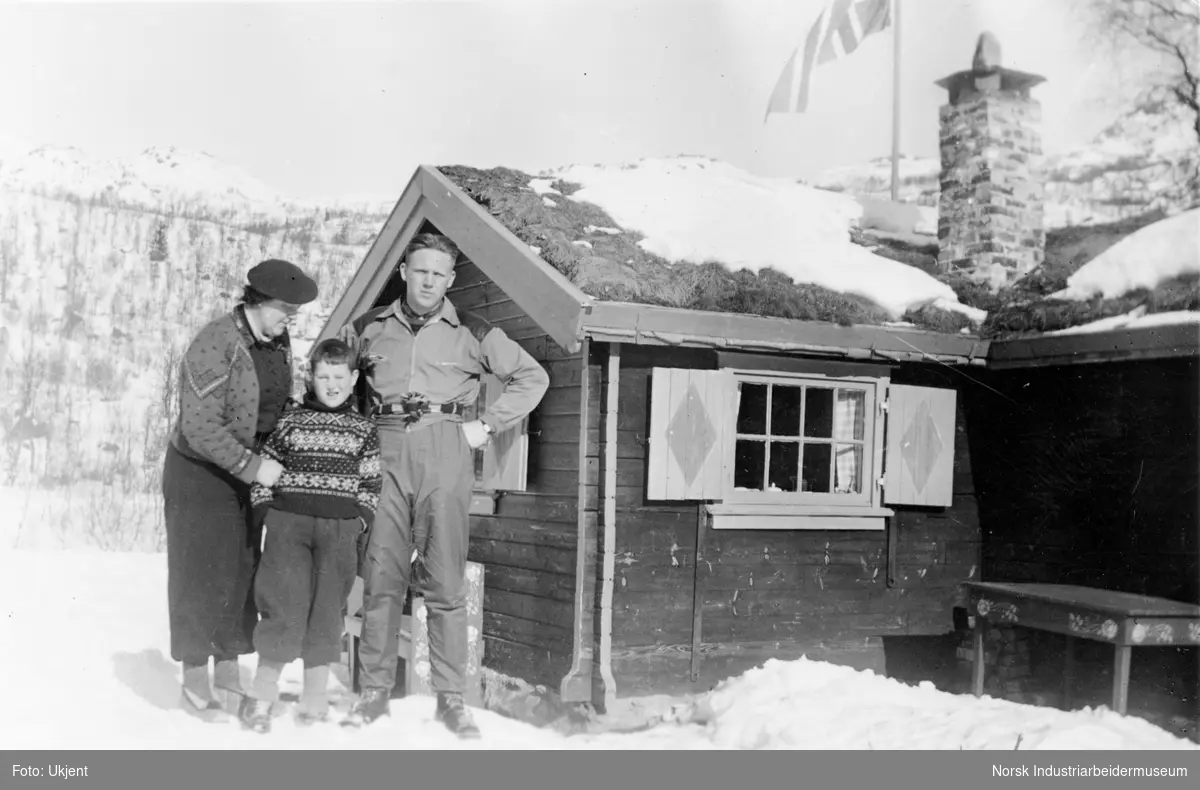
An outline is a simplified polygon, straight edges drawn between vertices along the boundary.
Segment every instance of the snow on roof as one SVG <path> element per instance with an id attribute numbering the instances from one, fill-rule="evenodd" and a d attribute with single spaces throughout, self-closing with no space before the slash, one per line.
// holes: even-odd
<path id="1" fill-rule="evenodd" d="M 1200 273 L 1200 209 L 1193 209 L 1147 226 L 1125 237 L 1084 265 L 1068 278 L 1067 288 L 1052 294 L 1051 298 L 1085 300 L 1095 297 L 1114 298 L 1138 289 L 1151 290 L 1166 280 L 1189 273 Z"/>
<path id="2" fill-rule="evenodd" d="M 866 297 L 899 318 L 908 309 L 937 302 L 940 307 L 954 309 L 959 305 L 953 289 L 918 268 L 876 255 L 850 241 L 849 230 L 863 214 L 863 208 L 855 198 L 798 184 L 788 179 L 756 176 L 724 162 L 698 157 L 680 157 L 664 159 L 644 159 L 629 165 L 570 166 L 542 174 L 582 185 L 570 198 L 596 204 L 624 228 L 644 235 L 638 246 L 673 263 L 718 261 L 733 270 L 744 268 L 757 272 L 770 266 L 800 283 L 814 283 L 836 292 Z"/>
<path id="3" fill-rule="evenodd" d="M 1200 324 L 1200 312 L 1183 310 L 1146 314 L 1145 307 L 1141 306 L 1125 314 L 1104 318 L 1059 330 L 1048 331 L 1043 334 L 1050 335 L 1082 334 L 1122 329 L 1131 329 L 1190 323 Z"/>

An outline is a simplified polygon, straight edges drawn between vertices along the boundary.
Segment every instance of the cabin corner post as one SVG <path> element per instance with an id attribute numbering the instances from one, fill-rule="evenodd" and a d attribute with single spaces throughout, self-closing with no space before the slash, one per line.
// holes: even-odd
<path id="1" fill-rule="evenodd" d="M 560 697 L 564 703 L 591 703 L 593 696 L 593 673 L 595 640 L 596 580 L 596 534 L 587 517 L 587 447 L 590 388 L 589 373 L 591 343 L 585 335 L 580 345 L 580 417 L 578 449 L 577 529 L 572 661 L 570 669 L 560 684 Z"/>
<path id="2" fill-rule="evenodd" d="M 603 505 L 599 564 L 600 570 L 598 649 L 599 687 L 596 696 L 605 711 L 611 710 L 616 698 L 616 687 L 612 669 L 612 626 L 615 571 L 616 517 L 617 502 L 618 420 L 621 344 L 608 342 L 606 369 L 606 384 L 603 415 Z"/>

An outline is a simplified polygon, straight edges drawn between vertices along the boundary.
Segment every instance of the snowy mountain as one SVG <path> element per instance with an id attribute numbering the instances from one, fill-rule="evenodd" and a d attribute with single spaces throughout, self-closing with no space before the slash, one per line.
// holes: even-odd
<path id="1" fill-rule="evenodd" d="M 1054 228 L 1110 222 L 1160 209 L 1169 214 L 1190 206 L 1195 198 L 1188 179 L 1195 179 L 1200 165 L 1200 148 L 1185 112 L 1176 105 L 1146 101 L 1118 118 L 1085 147 L 1044 157 L 1043 167 L 1046 183 L 1046 226 Z M 875 199 L 890 198 L 890 158 L 878 158 L 863 164 L 829 169 L 814 179 L 813 186 Z M 900 200 L 935 207 L 940 193 L 940 161 L 935 158 L 902 158 L 900 165 Z"/>
<path id="2" fill-rule="evenodd" d="M 890 200 L 891 170 L 891 157 L 880 157 L 861 164 L 841 166 L 824 170 L 812 183 L 813 187 L 881 200 Z M 900 185 L 898 198 L 902 202 L 926 206 L 937 206 L 940 190 L 939 178 L 940 170 L 940 160 L 933 158 L 915 158 L 901 155 L 899 165 Z"/>
<path id="3" fill-rule="evenodd" d="M 173 147 L 152 147 L 127 160 L 99 158 L 73 147 L 31 146 L 19 140 L 0 138 L 0 190 L 18 192 L 183 215 L 213 217 L 238 221 L 283 221 L 324 209 L 373 213 L 385 212 L 391 207 L 387 200 L 320 200 L 283 195 L 253 176 L 206 153 L 186 151 Z"/>
<path id="4" fill-rule="evenodd" d="M 0 168 L 2 168 L 5 161 L 9 160 L 22 156 L 37 147 L 22 138 L 19 138 L 0 132 Z"/>
<path id="5" fill-rule="evenodd" d="M 161 506 L 155 498 L 166 431 L 173 408 L 176 364 L 183 347 L 203 323 L 234 305 L 248 268 L 267 257 L 282 257 L 304 266 L 320 284 L 320 298 L 302 309 L 291 327 L 298 359 L 302 359 L 389 213 L 392 201 L 305 200 L 283 196 L 255 178 L 210 156 L 171 148 L 151 148 L 126 161 L 92 156 L 76 148 L 36 147 L 0 139 L 0 436 L 0 481 L 48 492 L 65 508 L 52 521 L 65 534 L 84 530 L 102 548 L 153 549 L 161 546 Z"/>

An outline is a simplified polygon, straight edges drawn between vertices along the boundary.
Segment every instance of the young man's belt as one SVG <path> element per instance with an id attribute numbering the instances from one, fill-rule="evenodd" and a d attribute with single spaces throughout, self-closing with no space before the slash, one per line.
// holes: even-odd
<path id="1" fill-rule="evenodd" d="M 417 403 L 405 403 L 383 404 L 376 408 L 375 415 L 394 415 L 419 416 L 426 413 L 438 413 L 456 415 L 462 415 L 465 410 L 465 405 L 461 403 L 438 403 L 421 402 Z"/>

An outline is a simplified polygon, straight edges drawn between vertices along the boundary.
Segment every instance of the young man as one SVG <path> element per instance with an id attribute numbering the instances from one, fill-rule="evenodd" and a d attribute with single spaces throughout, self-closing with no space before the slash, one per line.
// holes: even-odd
<path id="1" fill-rule="evenodd" d="M 431 659 L 431 685 L 437 696 L 437 719 L 460 737 L 478 737 L 479 732 L 463 702 L 467 644 L 464 579 L 469 539 L 469 505 L 474 478 L 473 451 L 495 435 L 515 425 L 535 408 L 548 388 L 548 375 L 530 355 L 500 329 L 470 313 L 458 311 L 444 295 L 454 280 L 459 251 L 449 239 L 436 234 L 419 234 L 408 246 L 399 272 L 406 285 L 406 298 L 366 313 L 343 328 L 340 337 L 355 348 L 366 371 L 367 408 L 379 427 L 383 480 L 378 516 L 369 537 L 364 570 L 364 618 L 359 651 L 362 693 L 344 724 L 360 727 L 386 714 L 397 667 L 397 631 L 410 580 L 413 549 L 422 559 Z M 494 373 L 506 387 L 478 420 L 463 422 L 464 408 L 475 401 L 482 373 Z"/>
<path id="2" fill-rule="evenodd" d="M 328 339 L 312 351 L 309 390 L 301 407 L 288 410 L 264 445 L 264 455 L 282 464 L 285 470 L 272 488 L 256 483 L 250 490 L 255 519 L 264 525 L 266 541 L 254 588 L 254 598 L 261 616 L 252 636 L 259 661 L 254 681 L 238 712 L 244 726 L 264 734 L 270 729 L 272 704 L 279 699 L 279 676 L 284 665 L 302 657 L 304 664 L 304 686 L 297 716 L 298 724 L 328 720 L 327 688 L 330 664 L 340 660 L 344 604 L 356 577 L 358 537 L 373 523 L 381 485 L 378 432 L 373 422 L 357 413 L 352 395 L 358 378 L 353 351 L 340 340 Z"/>

